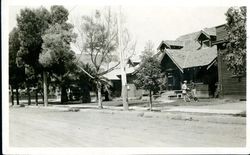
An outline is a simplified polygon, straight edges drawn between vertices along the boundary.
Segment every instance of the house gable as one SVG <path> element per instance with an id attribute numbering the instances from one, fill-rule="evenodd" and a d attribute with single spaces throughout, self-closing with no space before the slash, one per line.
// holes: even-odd
<path id="1" fill-rule="evenodd" d="M 195 40 L 197 40 L 201 46 L 202 47 L 210 47 L 212 46 L 212 42 L 216 40 L 216 35 L 214 33 L 210 34 L 203 30 L 201 30 L 199 34 Z"/>
<path id="2" fill-rule="evenodd" d="M 167 40 L 163 40 L 165 41 L 162 41 L 160 45 L 159 45 L 157 49 L 163 51 L 161 50 L 168 49 L 182 49 L 184 46 L 183 42 L 179 41 Z"/>

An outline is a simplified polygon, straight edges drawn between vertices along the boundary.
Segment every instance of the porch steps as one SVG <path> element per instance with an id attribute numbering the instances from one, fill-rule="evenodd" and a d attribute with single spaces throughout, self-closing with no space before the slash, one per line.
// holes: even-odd
<path id="1" fill-rule="evenodd" d="M 172 100 L 177 98 L 177 96 L 175 92 L 176 91 L 167 91 L 163 93 L 162 93 L 160 97 L 156 99 L 157 101 L 164 102 L 172 101 Z"/>

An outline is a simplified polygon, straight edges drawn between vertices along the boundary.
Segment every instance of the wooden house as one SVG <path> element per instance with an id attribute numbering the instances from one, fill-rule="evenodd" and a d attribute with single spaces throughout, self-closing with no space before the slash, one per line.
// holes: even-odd
<path id="1" fill-rule="evenodd" d="M 216 84 L 218 81 L 218 72 L 216 60 L 217 58 L 217 47 L 211 43 L 216 40 L 216 28 L 206 28 L 206 29 L 196 32 L 188 34 L 181 36 L 175 40 L 168 40 L 162 41 L 158 47 L 159 53 L 159 59 L 161 63 L 162 71 L 166 74 L 165 78 L 167 85 L 167 90 L 180 90 L 182 82 L 186 80 L 189 82 L 195 82 L 197 87 L 197 92 L 199 97 L 205 97 L 214 96 L 216 89 Z"/>
<path id="2" fill-rule="evenodd" d="M 218 65 L 218 83 L 219 95 L 221 98 L 226 97 L 231 97 L 235 98 L 246 99 L 246 77 L 245 75 L 239 76 L 234 76 L 231 72 L 227 70 L 227 67 L 220 53 L 225 50 L 226 50 L 226 44 L 225 39 L 227 32 L 225 28 L 225 25 L 221 25 L 216 27 L 216 32 L 217 36 L 216 40 L 217 41 L 212 44 L 217 45 Z"/>

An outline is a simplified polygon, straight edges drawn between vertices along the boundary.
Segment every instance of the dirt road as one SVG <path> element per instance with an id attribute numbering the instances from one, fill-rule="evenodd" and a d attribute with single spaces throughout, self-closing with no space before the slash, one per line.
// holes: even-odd
<path id="1" fill-rule="evenodd" d="M 44 109 L 24 108 L 10 108 L 10 146 L 21 147 L 171 147 L 175 146 L 180 147 L 238 147 L 245 146 L 246 140 L 246 125 L 242 124 L 227 124 L 213 123 L 198 121 L 192 121 L 176 120 L 153 117 L 142 117 L 125 113 L 101 113 L 97 111 L 73 112 L 62 112 Z"/>

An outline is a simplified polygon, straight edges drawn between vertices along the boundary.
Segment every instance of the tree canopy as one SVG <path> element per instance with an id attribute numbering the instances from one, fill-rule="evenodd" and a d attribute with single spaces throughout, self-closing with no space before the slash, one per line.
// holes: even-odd
<path id="1" fill-rule="evenodd" d="M 20 48 L 17 55 L 18 56 L 17 61 L 18 65 L 21 66 L 25 65 L 25 64 L 37 69 L 39 66 L 38 58 L 39 60 L 39 54 L 41 53 L 43 40 L 42 41 L 42 36 L 47 28 L 48 28 L 50 21 L 50 14 L 47 9 L 46 9 L 42 7 L 38 9 L 28 9 L 28 8 L 21 10 L 21 14 L 17 17 L 17 21 L 20 44 Z"/>
<path id="2" fill-rule="evenodd" d="M 145 50 L 142 57 L 143 59 L 142 63 L 138 69 L 137 70 L 136 74 L 136 78 L 134 81 L 135 85 L 139 88 L 150 91 L 149 92 L 150 102 L 150 110 L 152 110 L 152 96 L 153 94 L 158 92 L 161 88 L 161 85 L 164 84 L 162 80 L 163 74 L 161 73 L 161 69 L 160 62 L 152 55 L 152 51 L 145 48 Z"/>
<path id="3" fill-rule="evenodd" d="M 235 75 L 245 75 L 246 71 L 246 11 L 247 11 L 246 7 L 232 7 L 230 8 L 229 8 L 225 15 L 226 15 L 226 19 L 227 21 L 226 26 L 227 34 L 226 39 L 227 43 L 226 46 L 227 50 L 224 51 L 223 55 L 229 70 Z"/>
<path id="4" fill-rule="evenodd" d="M 9 81 L 11 86 L 17 89 L 24 80 L 24 68 L 19 68 L 17 65 L 16 61 L 17 53 L 20 47 L 20 42 L 18 38 L 19 38 L 18 30 L 19 29 L 15 28 L 10 32 L 9 37 Z"/>
<path id="5" fill-rule="evenodd" d="M 66 85 L 69 81 L 70 73 L 75 70 L 75 54 L 71 49 L 71 48 L 70 44 L 75 41 L 76 35 L 73 31 L 73 25 L 67 23 L 68 15 L 69 14 L 67 10 L 62 6 L 52 6 L 51 9 L 51 17 L 52 23 L 50 24 L 48 29 L 47 29 L 42 37 L 43 41 L 42 50 L 42 52 L 39 57 L 39 61 L 45 70 L 53 75 L 59 84 L 60 84 L 62 93 L 61 94 L 61 102 L 67 101 L 66 94 Z"/>
<path id="6" fill-rule="evenodd" d="M 82 68 L 81 68 L 89 77 L 93 79 L 97 89 L 98 103 L 99 108 L 102 108 L 102 102 L 101 91 L 104 86 L 109 83 L 103 75 L 111 71 L 115 67 L 108 68 L 104 68 L 104 64 L 110 61 L 114 56 L 118 45 L 117 26 L 117 22 L 115 14 L 112 14 L 110 9 L 109 9 L 102 12 L 97 10 L 94 16 L 83 16 L 78 28 L 79 37 L 78 38 L 76 44 L 77 47 L 82 53 L 90 55 L 91 62 L 94 72 L 94 76 L 88 73 Z"/>

